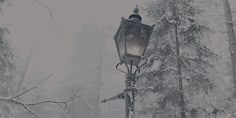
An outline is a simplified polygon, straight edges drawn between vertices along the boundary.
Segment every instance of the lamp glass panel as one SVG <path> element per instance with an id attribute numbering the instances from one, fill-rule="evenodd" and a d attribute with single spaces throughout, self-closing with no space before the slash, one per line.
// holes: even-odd
<path id="1" fill-rule="evenodd" d="M 135 56 L 142 56 L 145 48 L 146 39 L 145 32 L 140 26 L 139 26 L 132 25 L 128 26 L 126 31 L 125 33 L 126 47 L 127 53 Z"/>
<path id="2" fill-rule="evenodd" d="M 117 44 L 120 55 L 118 56 L 122 57 L 125 53 L 125 47 L 124 38 L 123 40 L 119 34 Z"/>

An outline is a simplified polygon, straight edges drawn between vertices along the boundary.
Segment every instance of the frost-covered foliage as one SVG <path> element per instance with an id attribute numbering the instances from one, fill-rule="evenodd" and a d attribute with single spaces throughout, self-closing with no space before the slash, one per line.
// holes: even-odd
<path id="1" fill-rule="evenodd" d="M 14 92 L 15 83 L 14 76 L 14 72 L 15 68 L 14 66 L 13 55 L 9 45 L 9 42 L 6 37 L 8 37 L 5 35 L 9 34 L 9 31 L 5 28 L 0 26 L 0 97 L 7 97 L 11 96 Z M 11 111 L 12 106 L 10 104 L 6 104 L 2 102 L 0 102 L 0 117 L 2 118 L 6 118 L 11 116 L 12 114 L 12 109 Z"/>
<path id="2" fill-rule="evenodd" d="M 26 68 L 20 69 L 23 70 L 23 74 L 19 73 L 18 74 L 16 63 L 16 56 L 14 56 L 12 48 L 10 45 L 9 36 L 10 32 L 8 28 L 2 27 L 0 24 L 0 118 L 39 118 L 44 115 L 47 116 L 44 114 L 51 115 L 51 117 L 57 116 L 55 114 L 56 110 L 61 109 L 62 109 L 60 114 L 58 113 L 60 116 L 64 115 L 68 115 L 69 111 L 71 110 L 70 106 L 72 101 L 77 98 L 79 97 L 78 94 L 79 90 L 75 91 L 73 95 L 69 97 L 69 99 L 63 101 L 57 100 L 49 100 L 44 97 L 46 96 L 41 96 L 41 94 L 36 94 L 38 95 L 36 98 L 32 95 L 27 95 L 25 94 L 32 91 L 36 88 L 43 82 L 49 79 L 52 75 L 52 74 L 48 76 L 44 79 L 39 82 L 35 85 L 31 85 L 27 86 L 27 89 L 23 87 L 22 86 L 23 81 L 24 79 L 24 75 L 27 70 L 27 68 L 29 60 L 27 60 Z M 2 11 L 2 6 L 6 2 L 8 2 L 8 0 L 0 0 L 0 11 Z M 0 12 L 0 18 L 5 17 Z"/>
<path id="3" fill-rule="evenodd" d="M 14 91 L 15 84 L 14 77 L 14 72 L 15 68 L 13 58 L 13 54 L 11 49 L 9 43 L 7 36 L 9 33 L 8 29 L 4 27 L 0 26 L 0 97 L 8 97 L 12 95 Z M 11 105 L 9 104 L 5 104 L 4 102 L 0 102 L 0 118 L 5 118 L 9 117 L 10 118 L 12 115 Z M 0 0 L 0 6 L 7 1 L 5 0 Z M 1 7 L 0 8 L 0 10 L 2 10 Z"/>
<path id="4" fill-rule="evenodd" d="M 150 18 L 154 20 L 158 25 L 154 33 L 147 51 L 147 56 L 152 58 L 139 76 L 140 80 L 138 83 L 138 87 L 140 91 L 141 102 L 143 107 L 140 111 L 141 114 L 151 114 L 153 118 L 167 118 L 171 117 L 180 118 L 184 118 L 180 112 L 182 106 L 187 117 L 198 118 L 202 117 L 205 115 L 215 115 L 217 110 L 223 112 L 222 110 L 217 108 L 209 102 L 207 101 L 209 92 L 217 87 L 214 83 L 212 73 L 214 73 L 213 68 L 210 62 L 216 60 L 217 55 L 204 45 L 204 40 L 207 38 L 203 35 L 210 30 L 209 28 L 198 21 L 198 17 L 201 17 L 202 12 L 195 3 L 195 0 L 153 0 L 146 10 Z M 154 92 L 155 99 L 151 103 L 147 104 L 142 103 L 145 101 L 145 97 L 141 97 Z M 184 101 L 181 101 L 181 94 L 183 97 Z M 183 86 L 182 90 L 180 86 Z M 183 89 L 183 95 L 181 92 Z"/>

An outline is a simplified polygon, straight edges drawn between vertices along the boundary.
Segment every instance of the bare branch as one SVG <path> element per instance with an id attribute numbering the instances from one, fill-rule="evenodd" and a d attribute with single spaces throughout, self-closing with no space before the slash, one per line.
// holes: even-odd
<path id="1" fill-rule="evenodd" d="M 41 117 L 28 108 L 28 106 L 21 102 L 17 101 L 13 99 L 9 99 L 11 100 L 9 101 L 13 103 L 21 106 L 27 111 L 33 115 L 38 118 L 39 118 Z"/>
<path id="2" fill-rule="evenodd" d="M 41 5 L 47 9 L 51 18 L 53 18 L 53 15 L 51 9 L 44 3 L 39 0 L 35 0 L 37 3 Z"/>
<path id="3" fill-rule="evenodd" d="M 35 113 L 31 110 L 25 105 L 24 104 L 22 105 L 25 109 L 26 110 L 33 115 L 38 118 L 40 118 L 40 116 Z"/>
<path id="4" fill-rule="evenodd" d="M 37 84 L 29 89 L 19 94 L 12 97 L 12 99 L 15 98 L 19 97 L 27 93 L 36 88 L 42 83 L 50 78 L 53 74 L 50 74 L 50 75 L 46 77 L 46 78 L 42 80 Z"/>
<path id="5" fill-rule="evenodd" d="M 71 97 L 71 98 L 65 101 L 52 101 L 54 100 L 40 101 L 40 102 L 25 104 L 28 106 L 32 106 L 42 104 L 48 103 L 57 104 L 57 105 L 60 104 L 64 104 L 66 107 L 66 109 L 68 105 L 67 104 L 73 100 L 81 96 L 74 96 L 76 97 Z"/>
<path id="6" fill-rule="evenodd" d="M 69 113 L 69 109 L 68 106 L 69 106 L 68 104 L 75 99 L 81 96 L 78 95 L 79 90 L 79 88 L 68 100 L 64 101 L 57 101 L 49 100 L 33 103 L 26 103 L 16 100 L 16 97 L 0 98 L 0 101 L 13 104 L 18 105 L 22 107 L 27 111 L 33 115 L 34 116 L 38 118 L 39 118 L 41 117 L 29 108 L 30 106 L 34 106 L 47 103 L 59 105 L 57 106 L 62 107 L 61 105 L 64 105 L 64 109 L 68 109 L 67 113 Z M 19 94 L 20 96 L 25 94 L 26 92 L 23 92 L 24 94 Z"/>
<path id="7" fill-rule="evenodd" d="M 0 102 L 1 101 L 5 102 L 10 103 L 21 106 L 22 107 L 27 111 L 33 115 L 38 118 L 40 118 L 40 116 L 35 113 L 31 110 L 29 109 L 27 105 L 19 101 L 15 100 L 12 98 L 0 98 Z"/>
<path id="8" fill-rule="evenodd" d="M 69 104 L 68 106 L 68 104 L 75 99 L 81 96 L 78 95 L 79 89 L 70 97 L 71 98 L 65 101 L 56 101 L 50 100 L 42 101 L 34 103 L 29 103 L 24 105 L 31 106 L 33 106 L 43 104 L 50 103 L 51 104 L 55 104 L 59 106 L 59 107 L 63 107 L 61 106 L 64 105 L 64 109 L 68 109 Z"/>
<path id="9" fill-rule="evenodd" d="M 45 81 L 49 79 L 52 75 L 51 73 L 50 75 L 46 77 L 46 78 L 42 80 L 32 87 L 25 91 L 17 95 L 10 97 L 2 97 L 1 96 L 0 101 L 12 104 L 18 105 L 22 107 L 28 112 L 37 118 L 40 118 L 40 116 L 36 113 L 30 109 L 30 106 L 35 106 L 37 105 L 49 103 L 50 104 L 55 104 L 62 108 L 64 105 L 64 108 L 62 109 L 68 110 L 67 113 L 68 115 L 69 111 L 68 104 L 75 99 L 81 96 L 78 95 L 79 91 L 79 90 L 78 88 L 76 92 L 75 90 L 75 92 L 68 100 L 64 101 L 59 101 L 47 100 L 34 103 L 25 103 L 21 101 L 17 100 L 17 98 L 22 96 L 36 88 Z"/>

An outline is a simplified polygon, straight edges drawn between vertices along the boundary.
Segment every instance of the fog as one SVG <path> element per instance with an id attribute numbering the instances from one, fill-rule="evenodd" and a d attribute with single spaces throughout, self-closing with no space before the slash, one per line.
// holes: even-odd
<path id="1" fill-rule="evenodd" d="M 25 88 L 36 83 L 49 74 L 53 74 L 53 76 L 46 82 L 41 85 L 39 89 L 41 94 L 50 98 L 63 99 L 70 97 L 69 94 L 74 89 L 80 88 L 81 97 L 76 102 L 76 111 L 78 118 L 92 118 L 99 105 L 99 113 L 101 118 L 119 118 L 124 116 L 123 107 L 124 109 L 124 101 L 120 100 L 104 104 L 97 105 L 98 98 L 97 100 L 98 91 L 100 94 L 100 99 L 115 95 L 123 90 L 124 86 L 124 75 L 115 69 L 115 66 L 118 61 L 118 57 L 113 37 L 118 27 L 122 16 L 127 17 L 131 14 L 134 7 L 142 2 L 135 0 L 54 0 L 11 0 L 10 3 L 4 6 L 4 22 L 10 30 L 11 45 L 17 58 L 18 63 L 18 67 L 22 67 L 26 61 L 27 56 L 32 52 L 24 83 Z M 18 72 L 22 72 L 20 68 Z M 99 83 L 99 77 L 101 80 Z"/>

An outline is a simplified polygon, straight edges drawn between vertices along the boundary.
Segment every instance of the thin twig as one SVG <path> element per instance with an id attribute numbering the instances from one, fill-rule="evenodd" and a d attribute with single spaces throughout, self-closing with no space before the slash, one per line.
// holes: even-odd
<path id="1" fill-rule="evenodd" d="M 75 93 L 75 94 L 71 96 L 71 98 L 65 101 L 56 101 L 50 100 L 44 101 L 33 103 L 24 103 L 15 99 L 15 97 L 1 98 L 0 97 L 0 101 L 9 103 L 21 106 L 22 107 L 27 111 L 33 115 L 34 116 L 38 118 L 39 118 L 41 117 L 29 108 L 30 106 L 34 106 L 47 103 L 56 104 L 61 107 L 63 107 L 59 104 L 61 104 L 65 106 L 64 109 L 69 109 L 68 106 L 69 106 L 68 104 L 75 99 L 81 96 L 78 96 L 79 88 Z M 19 94 L 20 96 L 26 94 L 24 93 L 28 93 L 27 92 L 23 92 L 24 94 Z M 69 112 L 68 110 L 67 113 Z M 33 87 L 32 89 L 34 89 Z"/>
<path id="2" fill-rule="evenodd" d="M 54 100 L 40 101 L 40 102 L 25 104 L 28 106 L 32 106 L 46 103 L 59 104 L 64 104 L 65 106 L 69 106 L 67 104 L 73 100 L 81 96 L 74 96 L 76 97 L 71 97 L 71 98 L 65 101 L 52 101 Z"/>
<path id="3" fill-rule="evenodd" d="M 39 4 L 40 4 L 47 9 L 51 18 L 53 18 L 53 15 L 51 10 L 46 4 L 39 0 L 34 0 Z"/>
<path id="4" fill-rule="evenodd" d="M 21 75 L 19 83 L 17 85 L 17 89 L 15 94 L 18 94 L 20 92 L 22 84 L 23 84 L 26 74 L 27 73 L 30 62 L 33 52 L 32 48 L 30 51 L 30 54 L 28 56 L 26 60 L 26 62 L 24 66 L 23 71 Z"/>
<path id="5" fill-rule="evenodd" d="M 75 94 L 71 96 L 71 98 L 65 101 L 55 101 L 51 100 L 41 101 L 40 102 L 25 104 L 28 106 L 33 106 L 41 104 L 49 103 L 53 104 L 57 104 L 58 106 L 63 107 L 61 105 L 62 103 L 65 107 L 63 108 L 66 109 L 68 108 L 68 104 L 75 99 L 81 96 L 78 95 L 79 89 L 74 93 Z"/>
<path id="6" fill-rule="evenodd" d="M 19 97 L 27 93 L 36 88 L 42 83 L 50 78 L 53 74 L 50 74 L 50 75 L 46 77 L 46 78 L 42 80 L 37 84 L 29 89 L 19 94 L 12 97 L 12 99 L 15 98 Z"/>
<path id="7" fill-rule="evenodd" d="M 76 89 L 78 90 L 76 91 L 75 92 L 68 100 L 64 101 L 59 101 L 47 100 L 34 103 L 25 103 L 18 100 L 16 99 L 21 96 L 22 96 L 36 88 L 45 81 L 49 79 L 52 75 L 51 73 L 50 75 L 46 77 L 46 78 L 42 80 L 32 87 L 25 91 L 15 96 L 9 97 L 2 97 L 1 96 L 0 101 L 12 104 L 18 105 L 22 107 L 31 114 L 37 118 L 40 118 L 40 116 L 29 108 L 30 106 L 34 106 L 47 103 L 55 104 L 59 106 L 60 107 L 62 107 L 62 105 L 66 106 L 63 108 L 68 110 L 67 113 L 69 113 L 69 109 L 68 106 L 69 106 L 68 104 L 75 99 L 81 96 L 78 95 L 80 89 Z"/>
<path id="8" fill-rule="evenodd" d="M 16 105 L 18 105 L 22 107 L 27 111 L 33 115 L 38 118 L 40 118 L 40 116 L 35 113 L 30 109 L 29 109 L 27 105 L 19 101 L 12 99 L 14 98 L 10 98 L 6 99 L 2 98 L 0 100 L 7 102 L 12 103 Z"/>
<path id="9" fill-rule="evenodd" d="M 22 105 L 25 109 L 26 110 L 33 115 L 38 118 L 40 118 L 40 116 L 35 113 L 31 110 L 25 105 L 24 104 Z"/>

